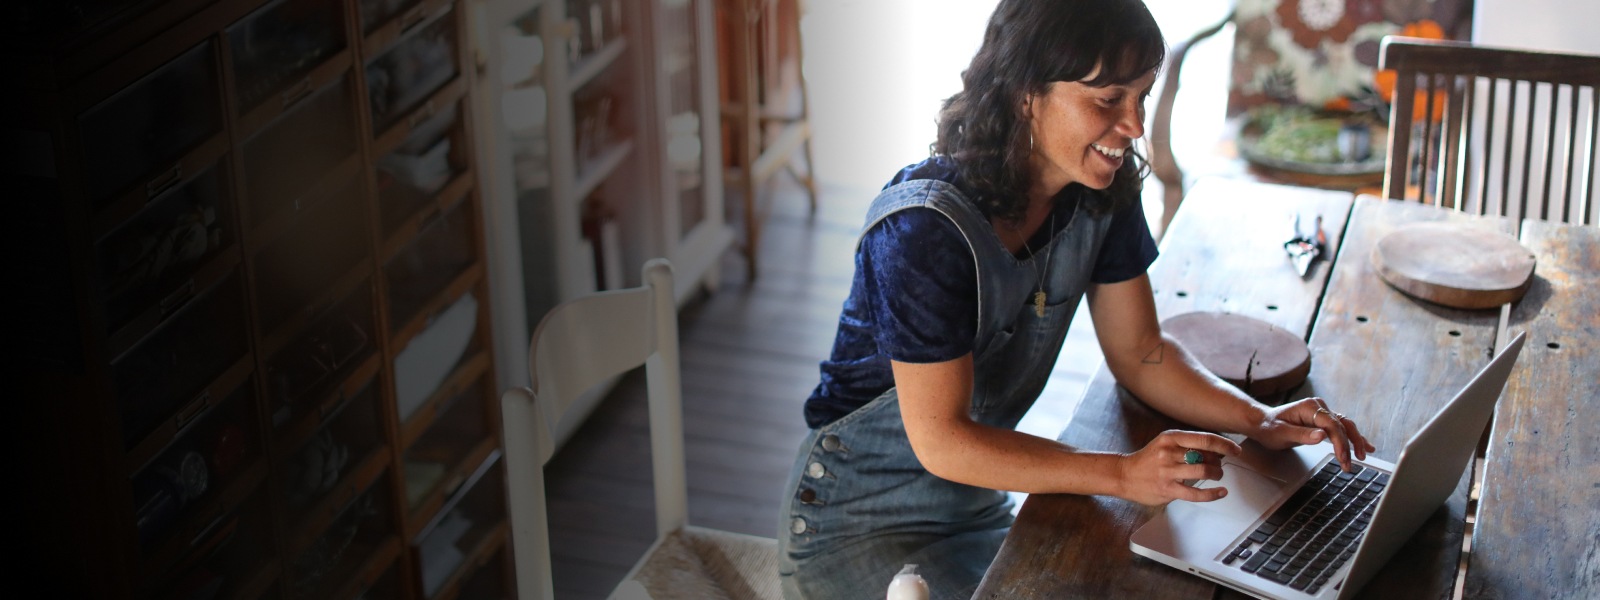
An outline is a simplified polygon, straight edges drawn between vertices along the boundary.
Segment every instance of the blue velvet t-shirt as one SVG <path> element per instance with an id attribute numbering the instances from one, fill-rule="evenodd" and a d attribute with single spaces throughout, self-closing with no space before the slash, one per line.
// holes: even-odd
<path id="1" fill-rule="evenodd" d="M 858 246 L 852 287 L 843 307 L 831 357 L 821 363 L 821 380 L 805 404 L 804 414 L 810 428 L 822 427 L 869 402 L 894 386 L 890 360 L 911 363 L 936 363 L 955 359 L 972 352 L 976 335 L 978 306 L 976 264 L 965 239 L 953 222 L 932 209 L 914 208 L 892 213 L 863 234 Z M 1113 215 L 1090 279 L 1095 283 L 1116 283 L 1139 276 L 1156 259 L 1157 251 L 1139 202 L 1132 202 Z M 1054 217 L 1035 233 L 1019 257 L 1043 246 L 1070 223 L 1087 188 L 1076 184 L 1065 187 L 1055 198 Z M 947 182 L 966 192 L 949 158 L 934 157 L 899 171 L 884 189 L 906 181 L 932 179 Z"/>

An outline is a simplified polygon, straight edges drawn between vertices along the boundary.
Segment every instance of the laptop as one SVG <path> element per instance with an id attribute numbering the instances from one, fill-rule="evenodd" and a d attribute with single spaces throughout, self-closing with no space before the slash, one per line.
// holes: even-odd
<path id="1" fill-rule="evenodd" d="M 1373 457 L 1353 462 L 1351 474 L 1342 473 L 1328 442 L 1278 452 L 1247 441 L 1240 455 L 1224 459 L 1222 480 L 1196 482 L 1199 488 L 1225 486 L 1230 492 L 1225 498 L 1210 503 L 1171 502 L 1163 513 L 1136 530 L 1129 542 L 1134 553 L 1257 597 L 1288 600 L 1347 598 L 1355 595 L 1453 492 L 1473 453 L 1524 342 L 1521 332 L 1407 442 L 1396 464 Z"/>

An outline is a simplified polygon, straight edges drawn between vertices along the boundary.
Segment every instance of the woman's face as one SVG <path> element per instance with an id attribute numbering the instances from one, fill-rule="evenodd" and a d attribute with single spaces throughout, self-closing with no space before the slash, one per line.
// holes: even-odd
<path id="1" fill-rule="evenodd" d="M 1143 136 L 1144 102 L 1155 80 L 1155 73 L 1151 72 L 1127 84 L 1091 87 L 1079 82 L 1052 82 L 1043 94 L 1028 97 L 1025 112 L 1031 116 L 1033 147 L 1031 160 L 1036 179 L 1035 186 L 1043 184 L 1053 191 L 1074 182 L 1096 189 L 1105 189 L 1110 185 L 1132 146 L 1133 140 Z M 1092 73 L 1084 79 L 1092 79 L 1097 73 Z"/>

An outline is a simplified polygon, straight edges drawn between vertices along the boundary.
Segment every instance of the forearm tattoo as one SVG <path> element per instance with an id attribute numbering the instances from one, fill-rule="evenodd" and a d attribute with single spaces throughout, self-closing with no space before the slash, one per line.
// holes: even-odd
<path id="1" fill-rule="evenodd" d="M 1145 355 L 1141 361 L 1144 364 L 1162 364 L 1164 357 L 1165 343 L 1163 342 L 1157 345 L 1154 349 Z"/>

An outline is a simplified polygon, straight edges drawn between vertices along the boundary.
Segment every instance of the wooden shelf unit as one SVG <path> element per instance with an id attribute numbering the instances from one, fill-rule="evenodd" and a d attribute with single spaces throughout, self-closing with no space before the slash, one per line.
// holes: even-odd
<path id="1" fill-rule="evenodd" d="M 733 243 L 733 230 L 724 222 L 714 20 L 711 0 L 472 0 L 476 11 L 473 47 L 477 57 L 481 179 L 492 242 L 489 277 L 495 281 L 494 314 L 500 335 L 495 352 L 500 389 L 528 385 L 528 337 L 546 312 L 560 302 L 609 287 L 637 285 L 642 264 L 655 257 L 668 257 L 674 264 L 680 303 L 698 289 L 716 287 L 718 260 Z M 607 390 L 603 386 L 584 397 L 574 414 L 587 414 Z M 583 419 L 563 423 L 562 441 Z"/>
<path id="2" fill-rule="evenodd" d="M 514 590 L 507 540 L 482 193 L 479 186 L 467 0 L 106 0 L 78 3 L 78 12 L 33 1 L 0 52 L 21 76 L 1 118 L 19 192 L 6 229 L 23 267 L 16 275 L 25 298 L 16 343 L 28 350 L 7 437 L 28 491 L 20 499 L 19 571 L 33 588 L 57 597 L 158 598 L 211 590 L 227 598 L 428 598 L 424 569 L 437 597 L 500 597 Z M 442 474 L 421 486 L 409 465 L 445 461 Z M 425 534 L 466 522 L 459 540 Z M 438 564 L 425 558 L 453 554 L 462 560 Z"/>

